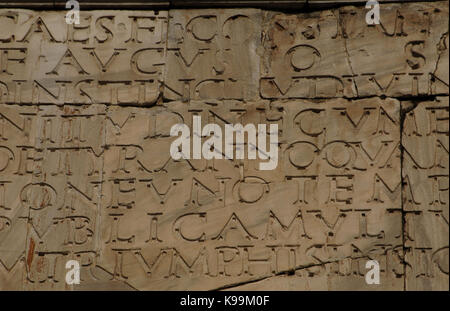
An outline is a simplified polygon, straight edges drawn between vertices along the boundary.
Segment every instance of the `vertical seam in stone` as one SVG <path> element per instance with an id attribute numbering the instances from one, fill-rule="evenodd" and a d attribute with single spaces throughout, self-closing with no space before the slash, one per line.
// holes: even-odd
<path id="1" fill-rule="evenodd" d="M 109 105 L 104 105 L 105 109 L 104 123 L 103 134 L 103 139 L 101 148 L 103 148 L 101 158 L 102 156 L 100 175 L 99 193 L 97 206 L 96 225 L 95 250 L 99 253 L 95 255 L 97 259 L 100 254 L 101 250 L 101 245 L 100 241 L 101 235 L 101 219 L 102 207 L 103 191 L 104 173 L 103 175 L 105 158 L 106 145 L 107 125 L 108 109 Z M 95 265 L 97 264 L 95 261 Z"/>
<path id="2" fill-rule="evenodd" d="M 400 107 L 400 124 L 399 128 L 400 132 L 400 166 L 401 188 L 400 199 L 402 219 L 402 236 L 403 266 L 403 291 L 406 291 L 406 254 L 405 235 L 406 223 L 404 207 L 404 199 L 403 195 L 404 190 L 403 171 L 404 150 L 403 145 L 403 132 L 405 113 L 404 115 L 402 104 L 402 100 L 399 101 Z"/>
<path id="3" fill-rule="evenodd" d="M 165 90 L 166 86 L 165 81 L 166 75 L 168 68 L 168 44 L 169 36 L 170 18 L 170 14 L 172 10 L 173 9 L 168 9 L 167 12 L 167 25 L 165 39 L 164 61 L 163 72 L 162 70 L 161 77 L 161 82 L 160 91 L 161 93 L 158 100 L 157 104 L 161 103 L 161 105 L 164 105 L 164 100 L 165 100 L 164 95 Z M 170 100 L 165 101 L 168 102 L 170 102 Z"/>

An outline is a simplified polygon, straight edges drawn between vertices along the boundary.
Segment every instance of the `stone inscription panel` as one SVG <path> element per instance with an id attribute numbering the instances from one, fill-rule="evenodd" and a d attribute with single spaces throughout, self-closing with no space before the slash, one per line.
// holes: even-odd
<path id="1" fill-rule="evenodd" d="M 66 25 L 64 12 L 0 9 L 0 290 L 207 290 L 218 289 L 267 290 L 449 290 L 449 201 L 448 2 L 421 3 L 381 4 L 381 25 L 366 25 L 364 8 L 349 6 L 334 9 L 294 13 L 252 9 L 215 9 L 152 11 L 81 11 L 80 25 Z M 202 126 L 213 122 L 224 132 L 227 125 L 242 124 L 265 125 L 269 135 L 269 124 L 278 125 L 277 166 L 272 170 L 260 170 L 261 159 L 172 159 L 169 150 L 176 137 L 170 136 L 172 126 L 183 122 L 193 133 L 195 117 L 201 117 Z M 82 268 L 79 286 L 65 283 L 67 260 L 77 260 Z M 367 260 L 378 260 L 380 267 L 380 285 L 368 285 L 365 280 Z M 202 143 L 212 138 L 203 134 L 199 139 Z M 245 135 L 244 146 L 251 146 L 250 138 Z"/>

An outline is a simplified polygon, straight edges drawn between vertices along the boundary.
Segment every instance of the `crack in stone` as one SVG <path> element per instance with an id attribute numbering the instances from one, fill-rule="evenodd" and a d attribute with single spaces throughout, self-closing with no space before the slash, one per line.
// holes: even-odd
<path id="1" fill-rule="evenodd" d="M 415 110 L 422 102 L 432 101 L 436 101 L 438 96 L 436 95 L 421 95 L 417 96 L 412 96 L 404 97 L 400 98 L 400 145 L 399 143 L 400 151 L 400 164 L 401 186 L 401 202 L 402 224 L 402 233 L 403 255 L 403 265 L 404 281 L 403 290 L 407 292 L 407 267 L 413 268 L 411 264 L 407 262 L 406 258 L 406 254 L 411 248 L 406 246 L 407 234 L 407 222 L 406 215 L 409 213 L 417 213 L 414 211 L 405 211 L 404 206 L 404 192 L 405 182 L 403 178 L 403 169 L 404 161 L 405 149 L 403 145 L 403 135 L 406 117 L 410 112 Z"/>
<path id="2" fill-rule="evenodd" d="M 294 268 L 286 270 L 283 270 L 269 276 L 265 276 L 260 278 L 250 280 L 234 283 L 229 284 L 210 290 L 211 291 L 218 291 L 230 289 L 248 284 L 260 282 L 271 278 L 285 275 L 286 276 L 290 276 L 296 273 L 294 272 L 314 267 L 322 266 L 333 263 L 338 263 L 344 260 L 349 258 L 354 259 L 359 259 L 368 258 L 368 255 L 365 256 L 340 258 L 340 259 L 318 263 L 307 265 L 298 266 Z"/>
<path id="3" fill-rule="evenodd" d="M 344 49 L 347 57 L 346 58 L 348 65 L 352 74 L 352 78 L 354 78 L 356 76 L 352 66 L 351 59 L 348 49 L 347 42 L 347 37 L 345 36 L 343 36 L 344 45 Z M 356 95 L 357 98 L 359 98 L 359 94 L 358 87 L 355 81 L 355 79 L 352 79 L 354 87 L 355 87 Z M 334 12 L 333 13 L 334 15 Z"/>
<path id="4" fill-rule="evenodd" d="M 432 74 L 434 77 L 435 75 L 435 74 L 438 69 L 439 62 L 441 58 L 441 53 L 442 55 L 443 51 L 447 50 L 448 48 L 445 44 L 446 37 L 448 36 L 449 32 L 445 32 L 447 33 L 442 34 L 438 44 L 437 45 L 437 49 L 438 57 L 436 63 L 435 68 Z"/>

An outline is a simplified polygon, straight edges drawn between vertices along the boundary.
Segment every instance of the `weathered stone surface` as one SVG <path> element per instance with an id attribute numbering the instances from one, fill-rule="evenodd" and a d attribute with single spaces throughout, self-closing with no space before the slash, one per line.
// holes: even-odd
<path id="1" fill-rule="evenodd" d="M 404 108 L 406 115 L 404 121 L 402 140 L 404 151 L 403 171 L 402 172 L 404 184 L 403 193 L 403 207 L 405 211 L 405 238 L 407 270 L 406 281 L 406 290 L 448 290 L 448 282 L 449 230 L 449 203 L 448 199 L 449 187 L 449 168 L 448 164 L 449 144 L 449 106 L 448 97 L 439 97 L 434 100 L 419 102 L 404 102 Z"/>
<path id="2" fill-rule="evenodd" d="M 221 8 L 226 7 L 261 7 L 267 9 L 287 8 L 290 9 L 300 9 L 305 7 L 313 8 L 334 7 L 340 5 L 363 5 L 368 1 L 364 0 L 285 0 L 281 1 L 265 0 L 195 0 L 147 0 L 137 1 L 107 0 L 81 0 L 82 6 L 85 9 L 153 9 L 155 8 L 160 9 L 195 8 L 201 7 L 206 8 L 217 7 Z M 5 3 L 2 3 L 1 6 L 7 8 L 24 8 L 57 9 L 65 9 L 66 0 L 9 0 Z M 416 2 L 416 0 L 379 0 L 378 3 L 389 2 Z"/>
<path id="3" fill-rule="evenodd" d="M 264 61 L 262 62 L 260 91 L 263 98 L 313 98 L 377 96 L 404 96 L 448 94 L 448 74 L 445 54 L 449 52 L 444 46 L 448 36 L 448 29 L 439 25 L 448 25 L 448 7 L 441 2 L 431 3 L 397 4 L 382 5 L 380 12 L 381 20 L 379 25 L 368 26 L 365 21 L 366 9 L 351 7 L 297 14 L 282 14 L 268 11 L 265 15 L 264 40 Z"/>
<path id="4" fill-rule="evenodd" d="M 28 104 L 93 104 L 132 105 L 144 106 L 154 104 L 160 95 L 165 62 L 167 31 L 167 11 L 158 12 L 148 11 L 96 11 L 80 12 L 80 25 L 67 25 L 64 13 L 46 12 L 38 13 L 26 10 L 7 11 L 2 9 L 0 23 L 0 38 L 2 58 L 0 86 L 2 103 Z"/>
<path id="5" fill-rule="evenodd" d="M 259 77 L 259 58 L 261 34 L 261 11 L 252 9 L 228 10 L 174 10 L 169 13 L 169 29 L 167 51 L 167 64 L 165 76 L 165 84 L 164 97 L 169 100 L 232 99 L 246 100 L 257 99 L 259 95 L 258 83 Z"/>
<path id="6" fill-rule="evenodd" d="M 203 290 L 220 289 L 261 290 L 448 290 L 448 171 L 449 144 L 448 89 L 448 2 L 381 4 L 381 25 L 370 26 L 365 23 L 366 8 L 351 6 L 305 12 L 293 12 L 258 9 L 172 9 L 164 11 L 81 11 L 81 25 L 66 25 L 63 12 L 33 11 L 20 9 L 0 10 L 0 290 Z M 169 150 L 176 137 L 170 136 L 173 124 L 187 124 L 193 137 L 194 117 L 201 116 L 202 126 L 213 123 L 224 133 L 226 125 L 264 124 L 266 129 L 257 131 L 257 137 L 277 133 L 278 143 L 265 145 L 277 149 L 277 166 L 272 170 L 261 170 L 264 159 L 238 159 L 172 159 Z M 69 286 L 65 281 L 67 260 L 77 260 L 81 265 L 81 284 Z M 380 285 L 370 285 L 365 282 L 367 260 L 377 260 L 380 265 Z M 234 150 L 254 144 L 248 134 L 243 145 L 233 145 Z M 199 139 L 203 144 L 213 137 L 204 134 Z M 279 131 L 268 129 L 276 123 Z"/>

